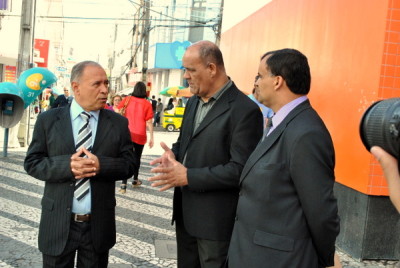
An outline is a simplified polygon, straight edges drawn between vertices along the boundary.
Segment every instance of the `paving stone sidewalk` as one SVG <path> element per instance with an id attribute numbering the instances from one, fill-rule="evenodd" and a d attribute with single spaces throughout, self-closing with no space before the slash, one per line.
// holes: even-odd
<path id="1" fill-rule="evenodd" d="M 119 181 L 116 186 L 117 209 L 116 213 L 117 227 L 117 243 L 110 252 L 109 268 L 154 267 L 176 267 L 176 254 L 174 229 L 171 223 L 172 190 L 160 192 L 150 186 L 150 183 L 145 179 L 151 176 L 149 162 L 160 155 L 163 151 L 158 144 L 164 140 L 169 146 L 176 140 L 178 132 L 168 133 L 164 131 L 156 131 L 155 136 L 156 146 L 151 149 L 145 147 L 140 174 L 143 183 L 141 187 L 133 188 L 129 187 L 125 195 L 118 192 Z M 0 268 L 16 267 L 27 268 L 37 268 L 42 267 L 41 260 L 41 255 L 37 248 L 37 236 L 40 213 L 40 202 L 43 191 L 43 183 L 27 175 L 22 167 L 27 148 L 9 149 L 7 157 L 0 156 Z M 359 262 L 339 251 L 343 268 L 368 267 L 395 267 L 396 261 L 367 261 Z"/>

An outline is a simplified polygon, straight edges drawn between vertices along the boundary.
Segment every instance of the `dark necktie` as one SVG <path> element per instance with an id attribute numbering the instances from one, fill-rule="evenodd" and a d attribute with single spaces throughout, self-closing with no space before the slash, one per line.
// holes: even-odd
<path id="1" fill-rule="evenodd" d="M 89 120 L 91 116 L 90 114 L 84 111 L 80 115 L 82 118 L 84 122 L 79 130 L 76 145 L 76 151 L 77 151 L 84 147 L 85 148 L 89 151 L 91 151 L 92 147 L 92 132 L 90 127 Z M 82 178 L 84 179 L 77 180 L 75 184 L 74 197 L 79 201 L 83 199 L 89 192 L 90 186 L 90 182 L 89 178 Z M 87 157 L 86 155 L 83 157 Z"/>
<path id="2" fill-rule="evenodd" d="M 272 116 L 270 119 L 269 117 L 265 128 L 264 129 L 263 137 L 262 140 L 264 140 L 267 136 L 272 126 Z"/>

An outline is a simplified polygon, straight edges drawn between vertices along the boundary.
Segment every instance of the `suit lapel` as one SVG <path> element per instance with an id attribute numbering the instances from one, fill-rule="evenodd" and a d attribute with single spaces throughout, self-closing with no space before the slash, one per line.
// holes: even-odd
<path id="1" fill-rule="evenodd" d="M 278 141 L 280 137 L 286 128 L 289 122 L 295 118 L 298 114 L 307 109 L 311 107 L 308 100 L 299 105 L 288 114 L 285 118 L 270 134 L 270 135 L 261 142 L 260 142 L 256 148 L 250 156 L 243 169 L 240 180 L 240 184 L 244 180 L 246 176 L 255 164 L 261 157 L 267 153 L 272 146 L 274 144 Z"/>
<path id="2" fill-rule="evenodd" d="M 70 114 L 70 106 L 66 106 L 66 107 L 60 109 L 60 113 L 57 114 L 57 119 L 54 124 L 54 128 L 58 137 L 62 137 L 63 142 L 58 146 L 63 146 L 68 149 L 65 150 L 70 152 L 73 153 L 75 152 L 75 142 L 74 142 L 72 126 Z"/>
<path id="3" fill-rule="evenodd" d="M 182 139 L 181 141 L 181 145 L 180 152 L 185 152 L 190 141 L 193 133 L 194 125 L 194 120 L 198 103 L 199 103 L 198 97 L 197 96 L 193 96 L 189 101 L 185 109 L 184 117 L 183 120 L 182 125 L 184 125 L 184 128 L 181 128 L 180 138 Z"/>
<path id="4" fill-rule="evenodd" d="M 104 112 L 104 109 L 101 109 L 100 111 L 96 133 L 92 151 L 95 152 L 97 151 L 102 142 L 102 141 L 106 140 L 106 138 L 109 133 L 113 128 L 111 120 L 109 120 L 109 116 Z"/>
<path id="5" fill-rule="evenodd" d="M 224 113 L 228 110 L 230 106 L 229 104 L 234 97 L 236 92 L 233 90 L 234 84 L 232 84 L 232 86 L 225 91 L 221 96 L 219 100 L 216 101 L 216 102 L 207 114 L 193 135 L 194 138 L 197 135 L 204 129 L 212 122 L 217 119 L 220 115 Z"/>

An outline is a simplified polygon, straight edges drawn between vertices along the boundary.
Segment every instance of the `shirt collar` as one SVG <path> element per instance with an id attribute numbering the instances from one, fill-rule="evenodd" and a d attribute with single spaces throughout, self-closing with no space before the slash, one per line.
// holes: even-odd
<path id="1" fill-rule="evenodd" d="M 70 111 L 72 120 L 75 120 L 84 110 L 76 101 L 74 98 L 73 101 L 71 103 Z M 89 112 L 93 118 L 95 118 L 96 121 L 98 121 L 100 110 L 96 110 L 98 111 L 91 111 Z"/>
<path id="2" fill-rule="evenodd" d="M 309 98 L 305 95 L 300 97 L 299 97 L 284 105 L 272 118 L 272 122 L 273 128 L 276 128 L 285 118 L 292 110 L 300 104 L 308 99 Z"/>
<path id="3" fill-rule="evenodd" d="M 209 101 L 213 99 L 216 100 L 218 100 L 228 88 L 232 86 L 232 80 L 228 79 L 228 81 L 210 98 Z M 205 102 L 201 99 L 202 98 L 198 96 L 199 100 L 203 102 Z"/>

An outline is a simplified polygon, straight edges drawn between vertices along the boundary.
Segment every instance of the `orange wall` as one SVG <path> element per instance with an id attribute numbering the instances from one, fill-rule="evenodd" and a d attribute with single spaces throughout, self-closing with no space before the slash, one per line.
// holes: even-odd
<path id="1" fill-rule="evenodd" d="M 400 54 L 400 0 L 295 0 L 274 0 L 238 24 L 223 33 L 220 46 L 223 53 L 228 73 L 241 90 L 250 93 L 261 55 L 268 51 L 287 47 L 299 49 L 308 57 L 312 75 L 312 87 L 309 97 L 312 104 L 324 120 L 333 138 L 336 152 L 336 180 L 341 183 L 366 194 L 375 195 L 387 195 L 387 188 L 380 169 L 362 144 L 359 137 L 359 123 L 363 112 L 376 100 L 400 95 L 400 66 L 400 58 L 394 54 Z M 388 56 L 389 50 L 393 54 Z"/>

